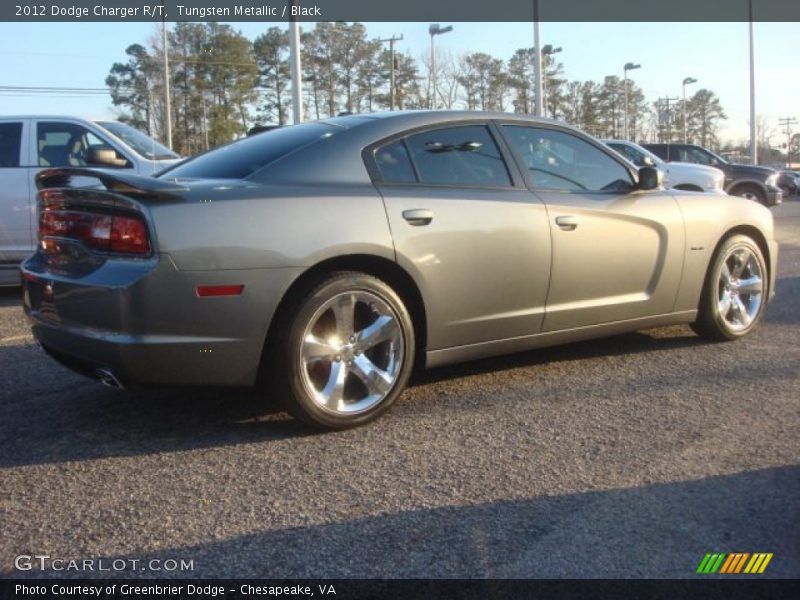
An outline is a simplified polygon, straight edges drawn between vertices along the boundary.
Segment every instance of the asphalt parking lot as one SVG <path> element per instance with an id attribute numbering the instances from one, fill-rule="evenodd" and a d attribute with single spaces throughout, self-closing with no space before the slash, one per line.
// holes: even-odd
<path id="1" fill-rule="evenodd" d="M 777 294 L 759 331 L 743 341 L 721 344 L 704 343 L 686 327 L 671 327 L 436 370 L 423 375 L 387 416 L 369 427 L 335 434 L 312 433 L 244 391 L 182 390 L 124 393 L 105 388 L 57 366 L 32 344 L 15 290 L 0 293 L 0 577 L 43 576 L 39 571 L 15 571 L 15 556 L 41 553 L 62 559 L 192 560 L 193 571 L 123 570 L 125 576 L 236 577 L 692 577 L 706 552 L 771 552 L 775 555 L 763 576 L 800 578 L 800 200 L 789 200 L 774 210 L 781 249 Z M 49 572 L 49 576 L 92 576 L 93 572 Z"/>

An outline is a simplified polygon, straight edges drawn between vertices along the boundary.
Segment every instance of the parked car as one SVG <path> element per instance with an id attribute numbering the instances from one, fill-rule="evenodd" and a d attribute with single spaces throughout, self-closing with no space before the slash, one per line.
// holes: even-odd
<path id="1" fill-rule="evenodd" d="M 664 186 L 680 190 L 719 193 L 723 193 L 724 173 L 719 169 L 693 163 L 667 162 L 644 148 L 632 142 L 624 140 L 603 139 L 601 141 L 638 167 L 653 166 L 664 172 Z"/>
<path id="2" fill-rule="evenodd" d="M 731 163 L 710 151 L 700 146 L 692 144 L 673 143 L 671 144 L 643 144 L 642 146 L 668 162 L 676 161 L 701 164 L 721 169 L 725 174 L 725 189 L 729 194 L 747 198 L 768 206 L 778 205 L 782 200 L 782 191 L 777 187 L 778 173 L 774 169 L 758 166 Z"/>
<path id="3" fill-rule="evenodd" d="M 19 285 L 19 264 L 25 257 L 33 252 L 36 238 L 35 227 L 36 188 L 34 178 L 38 172 L 47 167 L 86 166 L 100 166 L 143 175 L 151 175 L 176 162 L 179 156 L 141 132 L 123 123 L 108 121 L 90 122 L 80 118 L 52 116 L 18 116 L 14 117 L 0 117 L 0 285 Z"/>
<path id="4" fill-rule="evenodd" d="M 37 175 L 41 201 L 38 249 L 23 265 L 24 303 L 37 342 L 57 361 L 112 385 L 262 385 L 266 396 L 283 400 L 291 413 L 321 427 L 341 428 L 362 424 L 383 414 L 401 394 L 415 365 L 429 367 L 675 323 L 691 323 L 698 333 L 716 340 L 738 339 L 754 330 L 773 292 L 777 252 L 771 212 L 754 202 L 722 195 L 677 193 L 662 189 L 658 169 L 636 168 L 600 142 L 568 126 L 520 115 L 475 112 L 417 111 L 343 117 L 291 126 L 249 137 L 185 161 L 152 179 L 119 170 L 49 169 Z M 74 188 L 69 183 L 83 176 L 95 176 L 106 190 Z"/>

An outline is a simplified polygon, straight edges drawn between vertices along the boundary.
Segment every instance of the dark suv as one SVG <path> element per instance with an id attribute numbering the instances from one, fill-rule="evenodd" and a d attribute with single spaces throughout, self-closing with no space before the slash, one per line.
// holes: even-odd
<path id="1" fill-rule="evenodd" d="M 725 174 L 724 188 L 727 193 L 748 198 L 769 206 L 778 205 L 782 200 L 782 193 L 777 184 L 779 173 L 773 169 L 765 167 L 730 163 L 712 152 L 700 146 L 692 144 L 674 143 L 670 144 L 642 144 L 642 146 L 668 162 L 680 162 L 695 163 L 715 167 L 722 170 Z"/>

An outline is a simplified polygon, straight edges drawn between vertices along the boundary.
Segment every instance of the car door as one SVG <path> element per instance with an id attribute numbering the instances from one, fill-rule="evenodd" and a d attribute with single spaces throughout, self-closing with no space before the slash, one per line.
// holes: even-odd
<path id="1" fill-rule="evenodd" d="M 22 259 L 33 251 L 33 241 L 31 232 L 34 207 L 30 186 L 27 161 L 27 149 L 28 119 L 14 119 L 0 121 L 0 267 L 14 269 Z"/>
<path id="2" fill-rule="evenodd" d="M 489 123 L 461 122 L 427 129 L 386 140 L 367 151 L 376 185 L 383 197 L 399 264 L 412 274 L 422 289 L 429 327 L 427 345 L 432 350 L 461 346 L 537 333 L 541 331 L 550 269 L 550 234 L 544 205 L 527 190 L 518 171 L 507 164 L 508 154 L 501 149 Z"/>
<path id="3" fill-rule="evenodd" d="M 682 216 L 672 195 L 664 190 L 636 191 L 632 173 L 612 152 L 571 130 L 554 126 L 505 123 L 501 128 L 520 165 L 527 171 L 528 182 L 534 193 L 546 204 L 552 236 L 552 270 L 543 331 L 555 331 L 669 313 L 673 310 L 681 275 L 684 252 L 684 232 Z"/>

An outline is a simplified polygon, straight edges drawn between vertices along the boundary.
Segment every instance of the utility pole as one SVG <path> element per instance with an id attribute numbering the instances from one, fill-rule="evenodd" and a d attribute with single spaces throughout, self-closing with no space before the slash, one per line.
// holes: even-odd
<path id="1" fill-rule="evenodd" d="M 165 116 L 166 144 L 171 151 L 172 147 L 172 128 L 171 109 L 170 86 L 170 78 L 168 52 L 168 38 L 166 21 L 162 22 L 163 42 L 164 74 L 165 108 Z"/>
<path id="2" fill-rule="evenodd" d="M 666 97 L 664 98 L 659 98 L 658 102 L 660 105 L 665 106 L 665 116 L 664 120 L 666 123 L 667 128 L 666 143 L 671 143 L 671 136 L 672 116 L 670 112 L 670 103 L 680 99 L 676 97 L 674 98 Z M 661 115 L 659 115 L 659 122 L 661 122 Z"/>
<path id="3" fill-rule="evenodd" d="M 395 106 L 395 97 L 396 99 L 395 90 L 395 58 L 394 43 L 397 41 L 401 41 L 404 39 L 402 34 L 397 38 L 393 33 L 392 37 L 384 39 L 377 40 L 382 43 L 388 42 L 390 47 L 390 110 L 393 111 Z"/>
<path id="4" fill-rule="evenodd" d="M 786 145 L 787 153 L 787 168 L 791 168 L 791 137 L 792 131 L 791 126 L 798 123 L 797 119 L 793 117 L 788 117 L 784 118 L 779 118 L 779 124 L 785 127 L 785 132 L 787 136 L 787 147 Z"/>

